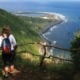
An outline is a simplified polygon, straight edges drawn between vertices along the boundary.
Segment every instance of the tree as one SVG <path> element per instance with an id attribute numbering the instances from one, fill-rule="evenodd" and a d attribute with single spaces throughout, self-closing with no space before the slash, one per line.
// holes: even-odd
<path id="1" fill-rule="evenodd" d="M 78 71 L 80 70 L 80 31 L 76 33 L 75 32 L 75 37 L 73 41 L 71 43 L 71 49 L 78 49 L 74 51 L 71 51 L 71 55 L 73 60 L 74 69 Z"/>

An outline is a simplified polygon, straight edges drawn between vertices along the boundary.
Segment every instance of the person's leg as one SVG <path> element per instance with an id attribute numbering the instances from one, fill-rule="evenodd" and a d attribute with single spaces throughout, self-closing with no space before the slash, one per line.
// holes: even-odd
<path id="1" fill-rule="evenodd" d="M 8 65 L 8 55 L 7 55 L 4 53 L 2 53 L 2 57 L 4 65 L 4 69 L 2 70 L 4 70 L 4 74 L 2 74 L 6 77 L 8 77 L 9 68 Z"/>
<path id="2" fill-rule="evenodd" d="M 10 64 L 10 73 L 12 73 L 13 75 L 14 71 L 14 65 L 15 55 L 15 51 L 12 51 L 11 53 L 10 62 L 11 66 Z"/>
<path id="3" fill-rule="evenodd" d="M 10 68 L 10 73 L 12 73 L 13 75 L 14 71 L 14 65 L 11 65 Z"/>
<path id="4" fill-rule="evenodd" d="M 8 77 L 9 69 L 9 67 L 7 66 L 5 66 L 4 69 L 5 74 L 3 75 L 6 77 Z"/>

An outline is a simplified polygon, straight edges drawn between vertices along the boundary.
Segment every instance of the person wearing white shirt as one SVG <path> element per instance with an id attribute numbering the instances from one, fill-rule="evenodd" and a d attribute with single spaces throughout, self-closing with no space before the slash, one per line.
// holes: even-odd
<path id="1" fill-rule="evenodd" d="M 4 74 L 5 72 L 4 77 L 7 78 L 8 77 L 8 73 L 13 74 L 14 70 L 14 66 L 15 54 L 16 54 L 15 51 L 16 45 L 17 47 L 16 41 L 13 35 L 11 33 L 10 35 L 10 30 L 9 25 L 8 27 L 7 25 L 3 27 L 1 36 L 0 37 L 0 47 L 1 47 L 3 39 L 6 39 L 4 38 L 8 37 L 11 45 L 11 50 L 10 54 L 6 54 L 6 53 L 2 51 L 2 57 L 4 65 Z"/>

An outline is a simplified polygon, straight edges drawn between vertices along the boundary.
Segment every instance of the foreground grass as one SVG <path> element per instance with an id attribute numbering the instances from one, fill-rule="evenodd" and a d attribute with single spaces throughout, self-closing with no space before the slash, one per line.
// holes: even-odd
<path id="1" fill-rule="evenodd" d="M 55 62 L 51 59 L 45 59 L 44 61 L 43 68 L 41 68 L 39 67 L 40 61 L 41 58 L 39 56 L 35 56 L 29 53 L 24 52 L 18 53 L 16 54 L 15 67 L 16 69 L 20 70 L 21 73 L 17 75 L 13 78 L 16 78 L 13 80 L 18 80 L 16 79 L 23 80 L 27 80 L 25 79 L 29 80 L 33 79 L 31 80 L 79 80 L 80 79 L 79 74 L 80 73 L 75 73 L 75 72 L 71 63 L 67 63 L 63 62 L 65 63 L 58 63 L 60 64 L 53 63 Z M 0 77 L 2 77 L 2 71 L 1 73 L 3 66 L 2 59 L 1 58 L 1 54 L 0 57 Z"/>
<path id="2" fill-rule="evenodd" d="M 58 64 L 54 64 L 54 62 L 50 59 L 45 59 L 44 63 L 44 67 L 40 69 L 39 67 L 40 61 L 40 57 L 37 57 L 32 55 L 28 53 L 20 53 L 22 54 L 18 54 L 17 57 L 16 62 L 16 66 L 20 66 L 20 68 L 21 68 L 23 72 L 28 68 L 30 69 L 32 73 L 31 72 L 32 75 L 36 73 L 39 75 L 37 76 L 41 75 L 43 77 L 41 78 L 40 79 L 45 80 L 53 80 L 54 77 L 54 80 L 73 80 L 74 76 L 75 76 L 75 72 L 74 71 L 71 63 L 66 63 L 60 64 L 62 63 Z M 36 79 L 36 80 L 40 80 L 38 79 Z"/>

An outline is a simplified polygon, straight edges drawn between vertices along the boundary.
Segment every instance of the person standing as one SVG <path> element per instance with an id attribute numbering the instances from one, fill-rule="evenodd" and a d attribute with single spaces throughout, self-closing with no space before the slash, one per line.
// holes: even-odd
<path id="1" fill-rule="evenodd" d="M 15 54 L 16 56 L 15 50 L 17 47 L 16 41 L 14 37 L 10 32 L 10 27 L 7 25 L 3 27 L 0 38 L 0 46 L 2 50 L 2 58 L 4 65 L 4 74 L 5 72 L 4 77 L 6 77 L 6 79 L 9 75 L 9 73 L 12 74 L 14 73 L 14 66 Z M 7 45 L 6 41 L 7 43 L 8 41 L 8 46 L 10 41 L 10 46 L 9 46 L 10 48 L 10 52 L 8 52 L 9 47 L 8 49 L 8 47 L 4 47 L 4 51 L 3 49 L 3 46 L 6 45 Z M 5 52 L 6 49 L 7 52 Z M 4 42 L 4 45 L 3 44 Z"/>

